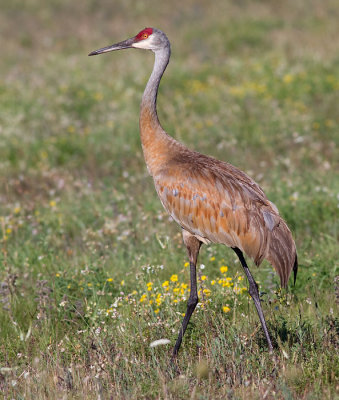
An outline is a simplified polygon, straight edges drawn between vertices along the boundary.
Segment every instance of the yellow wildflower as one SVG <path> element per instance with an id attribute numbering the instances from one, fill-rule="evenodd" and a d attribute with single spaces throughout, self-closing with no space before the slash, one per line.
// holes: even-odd
<path id="1" fill-rule="evenodd" d="M 52 199 L 49 203 L 50 207 L 52 208 L 56 207 L 56 202 L 53 200 Z"/>
<path id="2" fill-rule="evenodd" d="M 20 213 L 21 209 L 18 205 L 17 207 L 15 207 L 13 211 L 15 213 L 13 214 L 17 214 Z"/>
<path id="3" fill-rule="evenodd" d="M 147 296 L 146 294 L 143 294 L 140 299 L 139 301 L 142 303 L 143 302 L 146 300 Z"/>
<path id="4" fill-rule="evenodd" d="M 109 278 L 108 277 L 107 282 L 113 282 L 113 278 Z"/>
<path id="5" fill-rule="evenodd" d="M 160 298 L 156 298 L 155 301 L 158 306 L 160 306 L 162 302 L 162 299 Z"/>
<path id="6" fill-rule="evenodd" d="M 178 280 L 178 275 L 177 274 L 173 274 L 170 278 L 171 281 L 173 282 L 177 282 Z"/>
<path id="7" fill-rule="evenodd" d="M 226 266 L 221 266 L 220 268 L 220 272 L 223 274 L 227 272 L 228 271 L 228 267 Z"/>
<path id="8" fill-rule="evenodd" d="M 238 279 L 238 281 L 242 281 L 244 279 L 243 276 L 239 276 Z"/>
<path id="9" fill-rule="evenodd" d="M 201 281 L 205 281 L 207 278 L 207 276 L 206 275 L 202 275 L 201 277 Z"/>
<path id="10" fill-rule="evenodd" d="M 185 268 L 189 266 L 190 265 L 189 262 L 185 262 L 184 266 Z"/>
<path id="11" fill-rule="evenodd" d="M 213 255 L 210 259 L 210 261 L 214 261 L 215 259 L 215 257 Z"/>
<path id="12" fill-rule="evenodd" d="M 229 92 L 233 95 L 239 97 L 243 97 L 245 94 L 245 89 L 243 87 L 239 86 L 231 86 L 233 87 L 229 87 Z"/>
<path id="13" fill-rule="evenodd" d="M 120 283 L 121 286 L 124 286 L 125 285 L 125 281 L 123 279 Z"/>
<path id="14" fill-rule="evenodd" d="M 211 290 L 209 289 L 204 289 L 203 292 L 207 297 L 211 295 Z"/>
<path id="15" fill-rule="evenodd" d="M 60 273 L 56 273 L 55 275 L 56 277 L 60 277 Z"/>
<path id="16" fill-rule="evenodd" d="M 40 157 L 45 160 L 46 159 L 48 158 L 48 154 L 45 150 L 41 150 L 43 151 L 40 151 Z"/>
<path id="17" fill-rule="evenodd" d="M 283 81 L 284 83 L 288 84 L 292 82 L 294 78 L 293 77 L 291 74 L 286 74 L 285 76 L 284 74 Z"/>
<path id="18" fill-rule="evenodd" d="M 228 313 L 230 310 L 231 309 L 227 306 L 223 306 L 223 312 Z"/>
<path id="19" fill-rule="evenodd" d="M 173 291 L 173 293 L 178 294 L 180 289 L 178 288 L 174 288 Z"/>
<path id="20" fill-rule="evenodd" d="M 182 283 L 181 283 L 181 288 L 185 290 L 186 288 L 187 290 L 188 284 Z"/>
<path id="21" fill-rule="evenodd" d="M 245 291 L 248 289 L 245 287 L 241 288 L 237 287 L 234 287 L 233 290 L 236 294 L 241 294 Z"/>
<path id="22" fill-rule="evenodd" d="M 158 314 L 160 310 L 159 309 L 158 307 L 155 311 L 154 309 L 154 313 L 157 314 Z"/>
<path id="23" fill-rule="evenodd" d="M 168 287 L 169 285 L 169 281 L 167 281 L 169 280 L 165 281 L 162 283 L 162 287 Z"/>
<path id="24" fill-rule="evenodd" d="M 215 285 L 216 281 L 214 280 L 212 280 L 211 283 L 211 285 Z"/>
<path id="25" fill-rule="evenodd" d="M 98 92 L 93 95 L 95 96 L 93 96 L 96 101 L 101 101 L 103 98 L 103 94 L 99 92 Z"/>

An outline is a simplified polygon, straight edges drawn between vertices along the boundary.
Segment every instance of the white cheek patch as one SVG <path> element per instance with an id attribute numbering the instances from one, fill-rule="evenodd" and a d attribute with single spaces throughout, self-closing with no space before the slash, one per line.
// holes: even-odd
<path id="1" fill-rule="evenodd" d="M 148 37 L 148 38 L 132 44 L 132 47 L 136 48 L 147 49 L 152 49 L 153 38 L 152 35 Z"/>

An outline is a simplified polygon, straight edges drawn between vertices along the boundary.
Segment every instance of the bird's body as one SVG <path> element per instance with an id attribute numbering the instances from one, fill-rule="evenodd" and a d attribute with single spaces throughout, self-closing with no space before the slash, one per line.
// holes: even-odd
<path id="1" fill-rule="evenodd" d="M 256 262 L 257 266 L 266 258 L 275 268 L 281 279 L 282 287 L 286 285 L 295 257 L 295 252 L 288 251 L 293 244 L 290 231 L 272 203 L 268 201 L 260 188 L 252 180 L 239 170 L 230 165 L 194 152 L 184 153 L 175 155 L 154 177 L 155 186 L 163 206 L 179 225 L 203 243 L 220 243 L 232 248 L 237 247 Z"/>
<path id="2" fill-rule="evenodd" d="M 201 244 L 216 243 L 223 244 L 233 249 L 239 257 L 250 283 L 250 293 L 253 298 L 271 350 L 272 346 L 262 312 L 257 287 L 244 260 L 242 252 L 252 258 L 258 266 L 265 258 L 272 264 L 280 277 L 281 285 L 285 288 L 293 267 L 296 275 L 297 267 L 296 247 L 290 231 L 274 204 L 268 200 L 262 189 L 246 174 L 230 164 L 191 150 L 167 134 L 160 125 L 156 110 L 156 102 L 159 83 L 170 57 L 170 47 L 168 39 L 161 31 L 151 28 L 146 28 L 135 37 L 92 53 L 91 55 L 124 48 L 135 47 L 153 50 L 155 54 L 155 64 L 142 99 L 140 117 L 140 134 L 145 160 L 149 173 L 153 178 L 156 190 L 163 206 L 183 230 L 183 238 L 189 254 L 191 269 L 191 293 L 187 310 L 174 351 L 176 355 L 189 320 L 198 301 L 196 290 L 196 262 Z"/>

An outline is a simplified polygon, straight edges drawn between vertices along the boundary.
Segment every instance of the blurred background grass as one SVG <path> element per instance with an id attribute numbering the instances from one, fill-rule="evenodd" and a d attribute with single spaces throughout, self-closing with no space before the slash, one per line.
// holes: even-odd
<path id="1" fill-rule="evenodd" d="M 227 395 L 242 398 L 249 392 L 270 398 L 272 391 L 282 398 L 331 398 L 338 389 L 338 326 L 335 278 L 338 274 L 339 153 L 338 140 L 338 7 L 336 1 L 187 1 L 183 2 L 125 1 L 4 1 L 1 6 L 0 123 L 1 300 L 1 366 L 0 385 L 8 394 L 56 398 L 60 389 L 67 396 L 93 397 L 112 393 L 121 398 L 161 397 L 186 398 L 194 387 L 194 396 L 223 398 Z M 295 234 L 301 267 L 294 292 L 281 296 L 269 264 L 252 270 L 266 293 L 266 311 L 277 346 L 283 355 L 276 375 L 270 373 L 273 367 L 260 337 L 250 335 L 258 324 L 252 305 L 212 289 L 210 309 L 197 315 L 184 343 L 180 360 L 184 379 L 166 379 L 168 348 L 151 354 L 147 344 L 160 335 L 175 338 L 184 305 L 169 304 L 157 316 L 151 306 L 139 321 L 138 301 L 121 310 L 117 319 L 105 319 L 100 312 L 110 308 L 117 298 L 136 291 L 138 300 L 146 290 L 148 280 L 162 282 L 181 271 L 180 280 L 188 283 L 188 272 L 183 268 L 186 258 L 178 227 L 169 221 L 158 200 L 144 164 L 138 132 L 139 102 L 153 63 L 153 54 L 134 50 L 88 59 L 88 52 L 132 36 L 147 25 L 166 31 L 172 45 L 172 59 L 162 81 L 158 101 L 160 119 L 166 131 L 193 149 L 232 163 L 253 177 L 277 206 Z M 218 276 L 220 265 L 227 264 L 233 279 L 240 272 L 232 253 L 222 246 L 204 248 L 200 257 L 209 281 Z M 238 300 L 244 306 L 231 318 L 221 312 L 226 300 L 233 311 Z M 208 380 L 201 379 L 194 366 L 207 359 Z M 107 329 L 103 338 L 93 333 L 103 323 Z M 133 370 L 127 359 L 144 368 Z M 104 362 L 106 375 L 96 370 Z M 62 344 L 72 332 L 69 347 Z M 107 279 L 115 279 L 107 292 Z M 66 311 L 62 301 L 72 305 Z M 36 380 L 46 382 L 37 388 Z M 150 275 L 147 266 L 154 266 Z M 131 339 L 141 339 L 132 345 Z"/>

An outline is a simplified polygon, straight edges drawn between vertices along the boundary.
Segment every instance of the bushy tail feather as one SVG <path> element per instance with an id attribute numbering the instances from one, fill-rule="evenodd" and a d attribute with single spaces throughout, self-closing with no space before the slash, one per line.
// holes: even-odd
<path id="1" fill-rule="evenodd" d="M 297 276 L 298 268 L 298 258 L 296 253 L 294 265 L 293 267 L 294 275 L 294 287 L 295 285 Z"/>
<path id="2" fill-rule="evenodd" d="M 295 244 L 290 231 L 285 222 L 281 219 L 278 225 L 272 231 L 270 236 L 270 244 L 268 250 L 267 259 L 272 265 L 274 267 L 280 278 L 281 286 L 285 288 L 291 273 L 292 269 L 294 270 L 294 279 L 296 279 L 298 264 Z"/>

